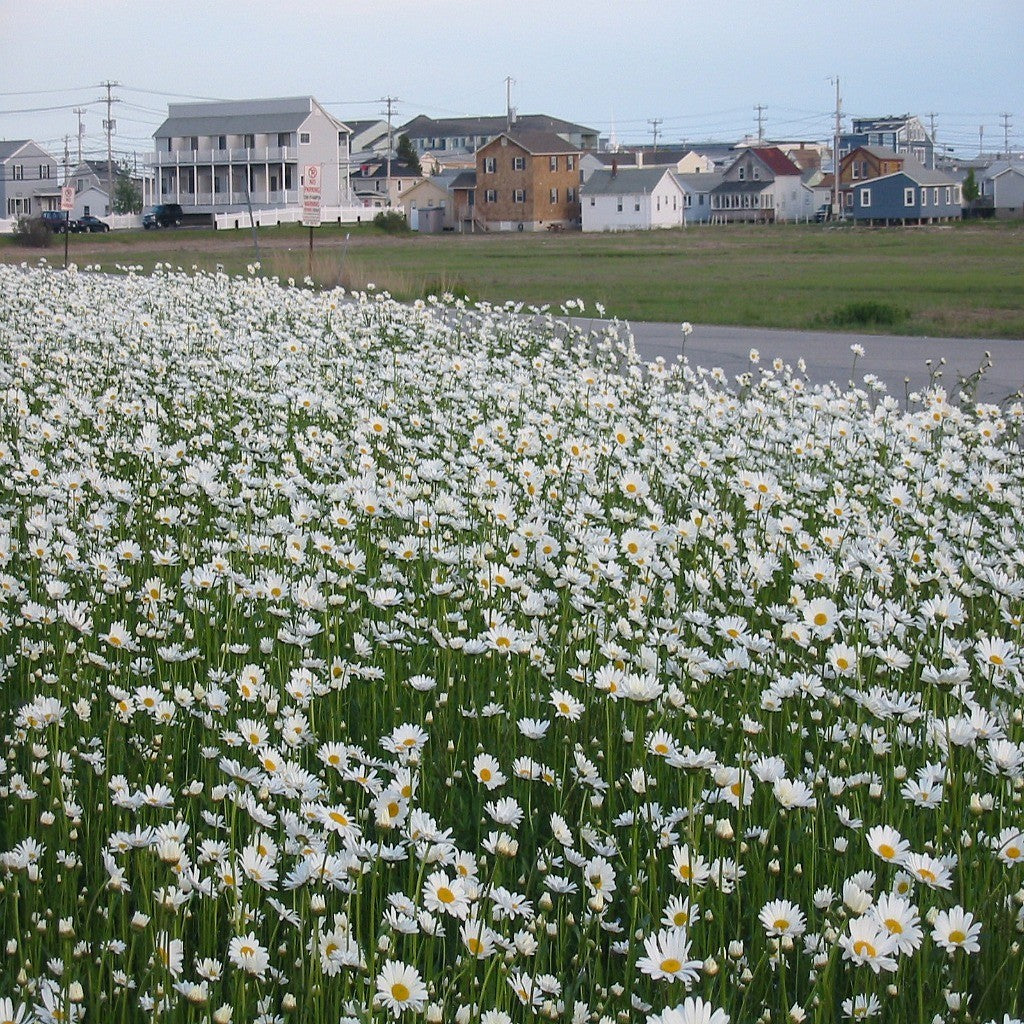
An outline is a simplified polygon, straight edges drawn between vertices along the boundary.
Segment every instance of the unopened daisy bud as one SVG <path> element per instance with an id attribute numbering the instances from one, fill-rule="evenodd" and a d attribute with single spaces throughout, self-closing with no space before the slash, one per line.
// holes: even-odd
<path id="1" fill-rule="evenodd" d="M 845 853 L 848 846 L 848 840 L 844 836 L 835 837 L 834 844 L 834 848 L 837 853 L 841 854 Z"/>
<path id="2" fill-rule="evenodd" d="M 605 900 L 603 894 L 597 893 L 588 899 L 588 906 L 594 913 L 601 913 L 605 906 Z"/>
<path id="3" fill-rule="evenodd" d="M 17 951 L 17 939 L 8 939 L 6 946 L 6 952 L 8 956 L 13 956 Z"/>
<path id="4" fill-rule="evenodd" d="M 768 869 L 771 874 L 779 874 L 781 870 L 781 866 L 780 862 L 776 859 L 772 859 L 768 864 Z"/>
<path id="5" fill-rule="evenodd" d="M 70 983 L 68 989 L 68 998 L 71 1003 L 80 1003 L 84 1001 L 84 992 L 82 984 L 76 980 Z"/>
<path id="6" fill-rule="evenodd" d="M 387 952 L 390 947 L 390 936 L 381 934 L 377 941 L 377 948 L 379 952 Z"/>
<path id="7" fill-rule="evenodd" d="M 717 961 L 714 957 L 709 957 L 703 962 L 702 969 L 705 974 L 710 977 L 714 977 L 719 973 L 720 967 Z"/>
<path id="8" fill-rule="evenodd" d="M 290 993 L 285 993 L 283 997 L 282 996 L 281 1007 L 283 1012 L 288 1013 L 293 1012 L 297 1006 L 297 1002 L 295 996 Z"/>
<path id="9" fill-rule="evenodd" d="M 147 927 L 150 921 L 150 917 L 142 912 L 136 912 L 133 917 L 131 923 L 131 927 L 137 931 L 142 931 Z"/>
<path id="10" fill-rule="evenodd" d="M 788 1019 L 795 1024 L 801 1024 L 806 1018 L 807 1014 L 801 1005 L 795 1002 L 788 1012 Z"/>
<path id="11" fill-rule="evenodd" d="M 71 918 L 60 918 L 58 925 L 58 933 L 63 938 L 73 938 L 75 934 L 73 923 Z"/>
<path id="12" fill-rule="evenodd" d="M 55 817 L 53 813 L 49 811 L 44 811 L 40 816 L 40 820 L 41 824 L 48 827 L 52 825 L 55 819 Z"/>
<path id="13" fill-rule="evenodd" d="M 548 937 L 555 938 L 558 933 L 558 926 L 556 921 L 547 922 L 545 929 Z"/>
<path id="14" fill-rule="evenodd" d="M 326 913 L 326 900 L 323 894 L 313 894 L 310 899 L 310 909 L 312 913 L 319 915 Z"/>
<path id="15" fill-rule="evenodd" d="M 551 910 L 553 906 L 553 901 L 549 892 L 543 892 L 538 900 L 538 905 L 541 910 L 546 912 Z"/>
<path id="16" fill-rule="evenodd" d="M 718 837 L 726 841 L 730 841 L 734 838 L 735 834 L 731 821 L 727 818 L 722 818 L 715 821 L 715 832 Z"/>
<path id="17" fill-rule="evenodd" d="M 742 941 L 738 940 L 733 940 L 729 943 L 727 951 L 730 958 L 736 960 L 742 959 L 744 952 L 744 945 Z"/>
<path id="18" fill-rule="evenodd" d="M 440 1004 L 432 1003 L 427 1007 L 425 1016 L 428 1024 L 442 1024 L 443 1018 L 443 1009 Z"/>
<path id="19" fill-rule="evenodd" d="M 232 1018 L 232 1006 L 224 1002 L 213 1014 L 213 1018 L 214 1024 L 229 1024 Z"/>

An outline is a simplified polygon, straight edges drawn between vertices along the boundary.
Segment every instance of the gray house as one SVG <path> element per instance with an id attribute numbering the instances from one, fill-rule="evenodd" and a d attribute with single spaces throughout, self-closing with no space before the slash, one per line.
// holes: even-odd
<path id="1" fill-rule="evenodd" d="M 981 196 L 991 203 L 997 217 L 1021 217 L 1024 213 L 1024 162 L 1017 160 L 1011 161 L 996 161 L 980 175 L 978 181 Z"/>
<path id="2" fill-rule="evenodd" d="M 857 223 L 886 225 L 901 224 L 924 224 L 960 219 L 962 212 L 961 187 L 953 178 L 941 172 L 927 169 L 907 159 L 902 171 L 858 183 L 844 193 L 846 200 L 845 214 Z"/>
<path id="3" fill-rule="evenodd" d="M 861 146 L 884 147 L 897 153 L 911 156 L 928 169 L 934 168 L 934 141 L 918 117 L 908 114 L 879 117 L 854 118 L 851 131 L 840 136 L 839 154 L 841 158 Z"/>
<path id="4" fill-rule="evenodd" d="M 60 206 L 60 194 L 61 174 L 57 161 L 37 144 L 30 140 L 0 141 L 0 217 L 15 219 L 22 216 L 35 216 L 46 210 L 57 210 Z"/>
<path id="5" fill-rule="evenodd" d="M 349 203 L 350 129 L 326 111 L 312 96 L 259 100 L 169 104 L 168 117 L 153 135 L 157 146 L 152 160 L 156 177 L 154 202 L 181 203 L 185 214 L 212 214 L 244 211 L 250 201 L 254 209 L 283 209 L 301 207 L 303 167 L 315 164 L 321 166 L 321 193 L 324 206 L 340 206 Z"/>

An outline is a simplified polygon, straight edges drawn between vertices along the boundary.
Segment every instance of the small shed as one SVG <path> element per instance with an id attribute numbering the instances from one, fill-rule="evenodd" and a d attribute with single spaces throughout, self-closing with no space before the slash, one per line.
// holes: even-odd
<path id="1" fill-rule="evenodd" d="M 446 210 L 440 206 L 430 206 L 418 208 L 418 223 L 416 228 L 420 233 L 429 234 L 441 233 L 444 229 L 445 216 Z"/>

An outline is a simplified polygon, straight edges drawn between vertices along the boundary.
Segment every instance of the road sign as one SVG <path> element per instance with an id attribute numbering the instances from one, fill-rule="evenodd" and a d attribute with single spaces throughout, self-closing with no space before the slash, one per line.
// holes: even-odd
<path id="1" fill-rule="evenodd" d="M 321 169 L 319 165 L 306 165 L 303 170 L 303 203 L 302 222 L 304 226 L 315 227 L 320 226 L 321 222 L 322 201 L 321 182 Z"/>
<path id="2" fill-rule="evenodd" d="M 60 210 L 71 212 L 74 208 L 76 192 L 75 186 L 71 185 L 67 185 L 61 187 L 61 201 Z"/>

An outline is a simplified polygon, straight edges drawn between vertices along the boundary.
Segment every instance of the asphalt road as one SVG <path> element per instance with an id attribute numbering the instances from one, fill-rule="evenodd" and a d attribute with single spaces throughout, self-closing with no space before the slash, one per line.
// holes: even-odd
<path id="1" fill-rule="evenodd" d="M 976 400 L 1006 405 L 1016 393 L 1024 391 L 1024 340 L 991 340 L 843 334 L 812 331 L 795 331 L 696 325 L 685 341 L 685 355 L 692 366 L 721 367 L 731 381 L 751 368 L 750 349 L 758 349 L 762 365 L 769 365 L 777 356 L 794 368 L 802 356 L 810 384 L 835 383 L 846 387 L 853 376 L 861 384 L 865 374 L 873 374 L 898 398 L 927 386 L 933 371 L 941 371 L 940 383 L 955 397 L 961 380 L 975 373 L 988 356 L 992 363 L 974 393 Z M 663 323 L 631 323 L 638 352 L 648 361 L 660 356 L 673 361 L 684 349 L 680 325 Z M 853 344 L 860 344 L 865 351 L 854 367 Z"/>

